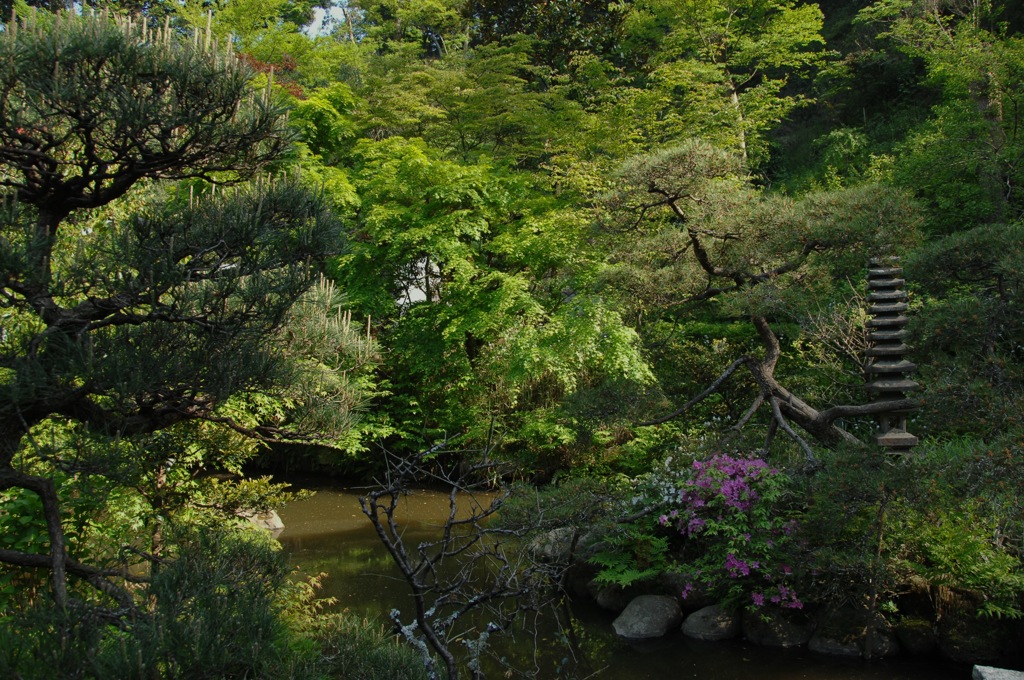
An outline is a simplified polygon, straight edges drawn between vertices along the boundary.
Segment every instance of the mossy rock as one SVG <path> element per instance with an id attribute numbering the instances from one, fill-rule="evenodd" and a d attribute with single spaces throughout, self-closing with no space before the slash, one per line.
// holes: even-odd
<path id="1" fill-rule="evenodd" d="M 764 607 L 755 611 L 745 611 L 743 617 L 743 631 L 746 638 L 752 643 L 760 646 L 786 648 L 799 647 L 808 643 L 814 632 L 814 623 L 804 612 L 772 607 Z"/>
<path id="2" fill-rule="evenodd" d="M 972 664 L 978 663 L 999 665 L 1020 657 L 1024 628 L 1021 621 L 982 617 L 977 613 L 984 601 L 981 594 L 973 591 L 942 589 L 940 597 L 942 616 L 937 622 L 938 646 L 941 653 L 948 658 L 959 663 Z"/>
<path id="3" fill-rule="evenodd" d="M 957 618 L 947 617 L 939 623 L 938 646 L 942 654 L 948 658 L 959 663 L 972 664 L 978 663 L 997 664 L 1006 662 L 1020 657 L 1022 642 L 1022 626 L 1020 621 L 1015 621 L 962 616 Z"/>
<path id="4" fill-rule="evenodd" d="M 876 614 L 873 618 L 874 624 L 868 625 L 873 616 L 865 610 L 850 606 L 826 609 L 817 618 L 817 629 L 809 644 L 809 649 L 818 653 L 840 656 L 863 656 L 867 658 L 883 658 L 893 656 L 900 651 L 900 645 L 889 624 L 882 616 Z M 870 648 L 868 650 L 870 632 Z"/>
<path id="5" fill-rule="evenodd" d="M 927 655 L 935 651 L 937 644 L 934 626 L 930 620 L 917 617 L 903 617 L 894 627 L 894 632 L 902 647 L 906 652 L 912 655 Z"/>

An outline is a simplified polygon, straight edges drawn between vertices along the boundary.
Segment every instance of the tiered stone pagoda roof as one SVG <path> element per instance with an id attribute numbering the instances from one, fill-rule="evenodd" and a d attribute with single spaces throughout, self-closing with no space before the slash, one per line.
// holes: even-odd
<path id="1" fill-rule="evenodd" d="M 919 390 L 919 384 L 907 377 L 916 370 L 916 365 L 903 357 L 910 348 L 904 342 L 907 333 L 904 329 L 909 319 L 904 315 L 908 308 L 901 267 L 885 265 L 881 260 L 871 260 L 868 272 L 869 312 L 873 317 L 867 322 L 871 346 L 867 351 L 868 362 L 866 366 L 867 382 L 866 387 L 875 402 L 905 400 L 908 392 Z M 907 450 L 918 443 L 918 438 L 906 431 L 907 414 L 910 409 L 894 409 L 878 414 L 879 431 L 875 438 L 877 445 L 896 450 Z"/>

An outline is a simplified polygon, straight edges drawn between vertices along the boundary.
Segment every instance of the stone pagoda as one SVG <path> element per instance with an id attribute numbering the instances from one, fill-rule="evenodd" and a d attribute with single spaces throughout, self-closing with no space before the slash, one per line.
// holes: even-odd
<path id="1" fill-rule="evenodd" d="M 903 357 L 910 349 L 904 342 L 907 332 L 904 328 L 908 320 L 905 314 L 908 308 L 902 268 L 894 265 L 899 262 L 893 257 L 889 262 L 878 259 L 870 259 L 868 274 L 868 312 L 872 317 L 868 322 L 870 347 L 867 351 L 866 388 L 870 393 L 873 402 L 901 401 L 907 399 L 907 393 L 918 390 L 919 385 L 908 377 L 917 367 Z M 875 440 L 878 445 L 896 451 L 907 451 L 918 443 L 918 438 L 906 431 L 907 415 L 911 408 L 896 408 L 876 415 L 879 428 Z"/>

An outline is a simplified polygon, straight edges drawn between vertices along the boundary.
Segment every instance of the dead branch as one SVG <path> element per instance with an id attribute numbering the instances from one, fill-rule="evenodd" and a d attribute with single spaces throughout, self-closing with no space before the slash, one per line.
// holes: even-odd
<path id="1" fill-rule="evenodd" d="M 525 536 L 525 532 L 486 524 L 507 500 L 508 492 L 497 495 L 486 504 L 478 503 L 474 495 L 477 480 L 490 476 L 503 465 L 487 460 L 488 444 L 483 462 L 450 471 L 428 471 L 427 459 L 433 454 L 447 448 L 451 440 L 446 440 L 406 460 L 388 455 L 389 467 L 380 487 L 359 498 L 361 507 L 410 588 L 415 611 L 411 622 L 404 622 L 401 611 L 393 610 L 389 616 L 398 634 L 420 652 L 429 677 L 440 678 L 435 657 L 439 658 L 448 678 L 456 680 L 460 666 L 449 643 L 457 638 L 469 651 L 468 667 L 475 678 L 480 675 L 480 655 L 486 650 L 488 636 L 507 630 L 521 613 L 535 611 L 544 603 L 549 584 L 557 582 L 556 569 L 527 559 L 526 552 L 512 546 L 512 542 Z M 396 515 L 400 500 L 426 478 L 449 487 L 449 511 L 439 539 L 408 547 L 403 537 L 404 530 Z M 489 621 L 476 630 L 455 629 L 462 619 L 472 612 L 487 612 Z M 466 495 L 471 503 L 467 514 L 460 513 Z"/>

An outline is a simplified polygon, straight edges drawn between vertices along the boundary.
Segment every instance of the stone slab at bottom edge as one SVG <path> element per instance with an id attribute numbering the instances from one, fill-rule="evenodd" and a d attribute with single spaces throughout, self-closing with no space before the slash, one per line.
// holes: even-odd
<path id="1" fill-rule="evenodd" d="M 972 673 L 972 680 L 1024 680 L 1024 672 L 985 666 L 974 665 Z"/>

